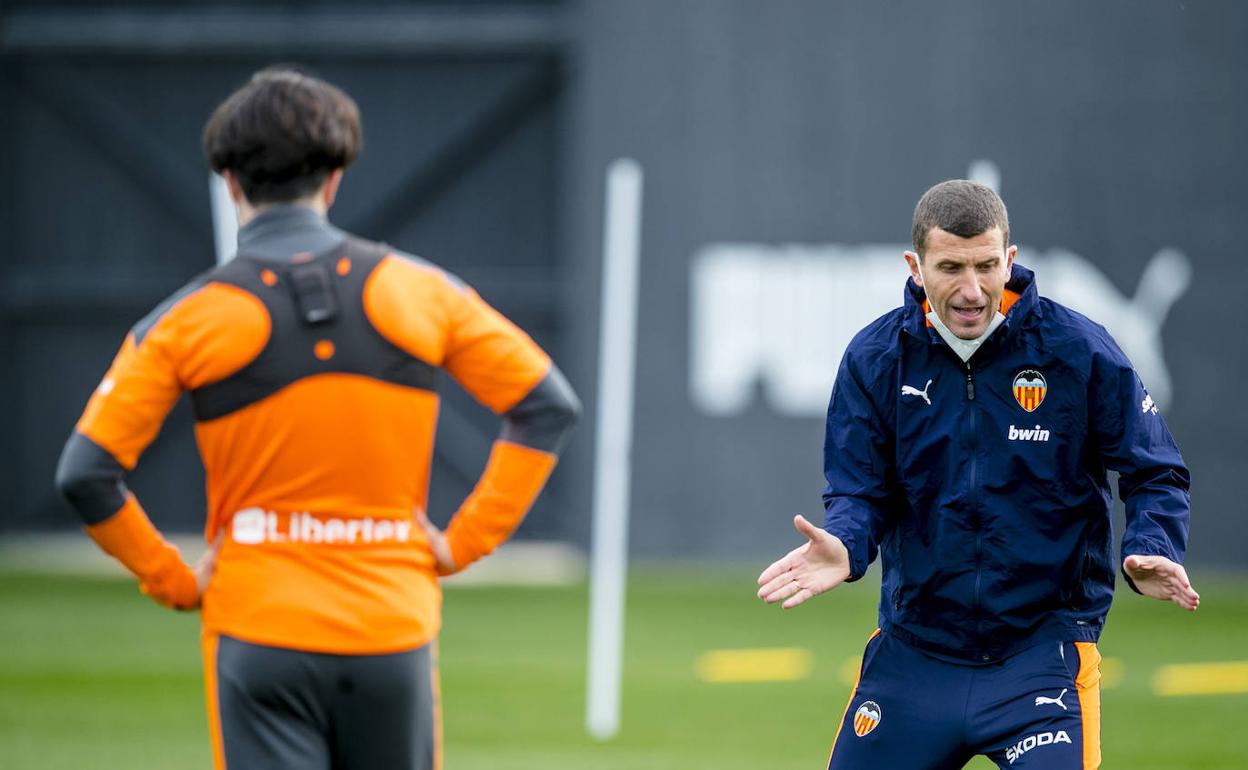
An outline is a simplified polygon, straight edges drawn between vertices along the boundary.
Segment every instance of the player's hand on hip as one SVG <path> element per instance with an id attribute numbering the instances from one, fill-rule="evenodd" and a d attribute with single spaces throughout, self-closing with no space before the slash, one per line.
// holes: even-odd
<path id="1" fill-rule="evenodd" d="M 224 537 L 224 529 L 222 529 L 211 546 L 199 559 L 193 568 L 197 589 L 197 600 L 195 606 L 187 609 L 194 609 L 200 606 L 204 594 L 215 572 L 217 559 Z"/>
<path id="2" fill-rule="evenodd" d="M 431 551 L 435 559 L 435 565 L 439 575 L 449 575 L 457 571 L 452 551 L 444 532 L 429 520 L 424 510 L 418 507 L 414 509 L 414 516 L 426 535 Z"/>
<path id="3" fill-rule="evenodd" d="M 1199 604 L 1199 595 L 1192 587 L 1183 566 L 1163 556 L 1153 555 L 1128 555 L 1123 561 L 1123 570 L 1132 580 L 1139 591 L 1144 595 L 1164 601 L 1171 601 L 1190 612 L 1196 610 Z"/>
<path id="4" fill-rule="evenodd" d="M 769 604 L 782 601 L 785 609 L 794 607 L 845 582 L 850 574 L 849 553 L 840 539 L 811 523 L 798 514 L 794 519 L 795 529 L 809 541 L 766 568 L 758 578 L 759 590 L 757 595 Z"/>

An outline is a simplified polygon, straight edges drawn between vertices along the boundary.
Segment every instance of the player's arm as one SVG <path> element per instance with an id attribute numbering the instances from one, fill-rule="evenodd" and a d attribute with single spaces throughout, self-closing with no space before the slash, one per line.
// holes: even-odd
<path id="1" fill-rule="evenodd" d="M 861 578 L 878 553 L 878 547 L 886 529 L 890 495 L 889 477 L 890 435 L 853 359 L 851 349 L 842 360 L 827 413 L 824 454 L 826 486 L 823 493 L 825 516 L 822 530 L 799 516 L 795 518 L 795 527 L 808 541 L 768 567 L 759 577 L 759 596 L 769 603 L 783 601 L 787 609 L 841 584 Z"/>
<path id="2" fill-rule="evenodd" d="M 1195 610 L 1200 600 L 1181 564 L 1186 547 L 1190 507 L 1190 476 L 1172 436 L 1127 358 L 1111 341 L 1107 350 L 1095 354 L 1092 365 L 1090 427 L 1098 450 L 1107 467 L 1119 472 L 1119 492 L 1126 509 L 1126 525 L 1122 542 L 1124 576 L 1133 590 L 1154 598 L 1171 601 L 1188 610 Z"/>
<path id="3" fill-rule="evenodd" d="M 142 323 L 127 338 L 67 442 L 57 467 L 56 484 L 64 497 L 82 519 L 85 531 L 104 551 L 114 556 L 139 579 L 141 590 L 163 605 L 186 610 L 198 605 L 200 591 L 195 573 L 183 560 L 177 549 L 160 535 L 133 494 L 126 487 L 125 476 L 136 464 L 141 453 L 153 439 L 182 391 L 159 330 L 145 330 Z"/>
<path id="4" fill-rule="evenodd" d="M 538 496 L 555 465 L 564 442 L 579 416 L 581 407 L 577 397 L 559 369 L 529 337 L 467 287 L 452 287 L 448 296 L 449 331 L 443 367 L 479 401 L 502 417 L 501 429 L 479 482 L 450 521 L 443 538 L 421 515 L 443 575 L 458 571 L 495 549 L 512 535 Z"/>

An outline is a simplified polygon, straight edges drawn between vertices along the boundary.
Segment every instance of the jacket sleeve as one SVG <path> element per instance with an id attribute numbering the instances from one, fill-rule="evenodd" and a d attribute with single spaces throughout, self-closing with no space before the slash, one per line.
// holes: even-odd
<path id="1" fill-rule="evenodd" d="M 528 336 L 467 287 L 453 289 L 444 368 L 475 398 L 502 417 L 501 431 L 477 485 L 453 517 L 446 532 L 457 571 L 490 552 L 511 536 L 539 495 L 555 465 L 563 443 L 579 417 L 581 406 L 574 392 L 553 362 Z"/>
<path id="2" fill-rule="evenodd" d="M 1095 444 L 1105 466 L 1119 473 L 1119 494 L 1125 504 L 1126 520 L 1121 555 L 1159 555 L 1181 563 L 1186 548 L 1190 506 L 1190 476 L 1174 440 L 1157 408 L 1127 358 L 1112 341 L 1108 340 L 1107 348 L 1094 354 L 1092 362 L 1089 424 Z M 1127 581 L 1133 590 L 1138 590 L 1128 576 Z"/>
<path id="3" fill-rule="evenodd" d="M 183 560 L 177 548 L 162 538 L 124 482 L 126 473 L 134 468 L 142 451 L 151 443 L 182 390 L 166 345 L 168 333 L 160 328 L 150 335 L 140 328 L 130 334 L 92 397 L 63 450 L 57 469 L 56 483 L 64 498 L 82 519 L 86 533 L 105 551 L 117 559 L 139 579 L 141 590 L 159 603 L 176 608 L 191 608 L 198 602 L 198 590 L 193 572 Z"/>
<path id="4" fill-rule="evenodd" d="M 892 495 L 892 439 L 880 412 L 848 351 L 841 363 L 832 393 L 827 415 L 824 451 L 824 471 L 827 484 L 823 492 L 825 511 L 824 529 L 841 540 L 850 554 L 850 581 L 861 578 L 875 557 L 889 525 L 888 513 Z"/>

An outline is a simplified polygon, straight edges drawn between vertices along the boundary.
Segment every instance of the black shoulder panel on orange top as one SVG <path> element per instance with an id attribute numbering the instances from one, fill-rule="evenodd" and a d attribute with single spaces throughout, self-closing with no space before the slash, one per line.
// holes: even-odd
<path id="1" fill-rule="evenodd" d="M 249 258 L 245 253 L 208 274 L 211 280 L 239 287 L 263 301 L 272 322 L 269 340 L 259 355 L 245 367 L 225 379 L 193 390 L 190 395 L 197 421 L 220 418 L 256 402 L 301 379 L 323 373 L 355 374 L 394 384 L 431 391 L 436 388 L 436 368 L 406 353 L 380 335 L 368 320 L 362 303 L 365 281 L 390 250 L 383 245 L 349 237 L 335 247 L 319 255 L 298 255 L 288 263 Z"/>

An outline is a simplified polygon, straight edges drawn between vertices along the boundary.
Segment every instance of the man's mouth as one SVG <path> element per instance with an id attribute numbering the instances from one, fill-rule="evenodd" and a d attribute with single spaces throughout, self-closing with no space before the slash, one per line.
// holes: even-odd
<path id="1" fill-rule="evenodd" d="M 952 307 L 954 317 L 960 321 L 967 322 L 974 322 L 981 319 L 986 308 L 983 304 L 978 306 L 967 306 L 963 307 L 957 306 Z"/>

